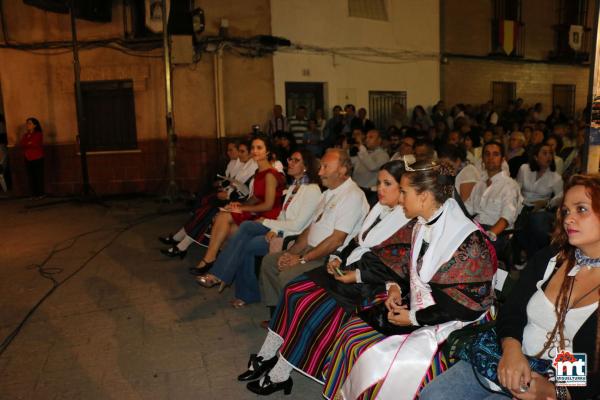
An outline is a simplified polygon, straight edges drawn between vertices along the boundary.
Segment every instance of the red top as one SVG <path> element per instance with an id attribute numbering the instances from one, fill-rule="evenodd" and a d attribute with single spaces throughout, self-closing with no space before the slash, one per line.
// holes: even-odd
<path id="1" fill-rule="evenodd" d="M 253 194 L 259 201 L 259 203 L 265 201 L 266 189 L 266 176 L 270 173 L 275 177 L 277 184 L 275 195 L 275 201 L 272 209 L 263 212 L 255 213 L 248 212 L 236 213 L 232 213 L 232 217 L 238 225 L 247 220 L 253 220 L 259 218 L 276 219 L 281 211 L 283 198 L 283 191 L 285 187 L 285 180 L 282 174 L 273 168 L 262 171 L 257 171 L 254 177 L 253 190 Z"/>
<path id="2" fill-rule="evenodd" d="M 24 154 L 26 160 L 31 161 L 43 158 L 44 155 L 43 150 L 43 135 L 41 131 L 35 131 L 33 132 L 28 132 L 21 138 L 20 145 L 22 146 Z"/>

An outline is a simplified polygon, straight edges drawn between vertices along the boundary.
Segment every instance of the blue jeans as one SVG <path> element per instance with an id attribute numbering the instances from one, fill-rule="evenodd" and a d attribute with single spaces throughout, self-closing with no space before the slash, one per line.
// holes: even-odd
<path id="1" fill-rule="evenodd" d="M 456 399 L 483 400 L 504 400 L 511 397 L 505 395 L 493 393 L 487 390 L 479 383 L 471 365 L 464 361 L 460 361 L 445 372 L 431 381 L 420 393 L 420 400 L 434 400 L 451 398 Z M 480 381 L 484 384 L 488 382 L 479 374 Z"/>
<path id="2" fill-rule="evenodd" d="M 269 246 L 264 236 L 270 230 L 260 223 L 251 221 L 245 221 L 240 226 L 236 233 L 230 238 L 226 246 L 217 258 L 213 267 L 209 272 L 228 284 L 233 282 L 235 285 L 235 297 L 249 303 L 260 301 L 260 292 L 258 284 L 258 280 L 255 269 L 255 256 L 265 256 L 269 250 Z"/>

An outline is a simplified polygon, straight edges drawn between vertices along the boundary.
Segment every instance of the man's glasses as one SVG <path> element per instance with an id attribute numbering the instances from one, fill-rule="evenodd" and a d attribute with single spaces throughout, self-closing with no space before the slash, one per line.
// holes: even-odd
<path id="1" fill-rule="evenodd" d="M 298 163 L 302 161 L 301 159 L 293 157 L 288 157 L 287 159 L 288 163 L 295 162 L 293 163 Z"/>
<path id="2" fill-rule="evenodd" d="M 409 160 L 407 160 L 407 156 L 405 154 L 402 158 L 403 164 L 404 162 L 404 167 L 405 171 L 410 172 L 426 171 L 435 169 L 438 165 L 437 163 L 433 162 L 429 165 L 421 168 L 417 168 L 415 169 L 411 167 L 410 168 L 409 161 L 411 165 L 412 164 L 416 162 L 415 161 Z M 410 159 L 414 159 L 414 157 L 410 157 Z"/>

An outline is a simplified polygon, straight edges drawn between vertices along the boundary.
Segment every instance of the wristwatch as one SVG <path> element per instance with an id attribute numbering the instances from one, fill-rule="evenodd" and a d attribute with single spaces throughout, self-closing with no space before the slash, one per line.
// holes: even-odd
<path id="1" fill-rule="evenodd" d="M 306 264 L 307 262 L 304 258 L 302 254 L 299 259 L 299 263 L 302 264 Z"/>
<path id="2" fill-rule="evenodd" d="M 486 233 L 491 242 L 495 242 L 497 239 L 497 235 L 493 232 L 489 230 Z"/>

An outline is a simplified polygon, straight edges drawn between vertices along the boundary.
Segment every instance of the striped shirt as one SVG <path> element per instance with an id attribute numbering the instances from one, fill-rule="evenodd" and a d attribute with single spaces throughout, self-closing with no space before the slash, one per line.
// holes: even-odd
<path id="1" fill-rule="evenodd" d="M 292 133 L 295 138 L 297 144 L 304 144 L 304 134 L 308 128 L 308 121 L 305 117 L 303 120 L 298 119 L 294 116 L 288 120 L 288 125 L 290 133 Z"/>

